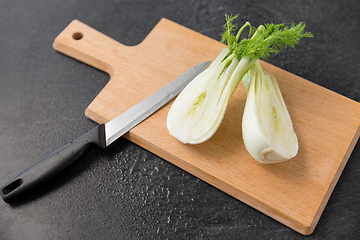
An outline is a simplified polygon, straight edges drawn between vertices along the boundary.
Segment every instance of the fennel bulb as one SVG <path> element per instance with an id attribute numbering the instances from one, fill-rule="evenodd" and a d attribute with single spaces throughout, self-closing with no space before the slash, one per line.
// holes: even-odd
<path id="1" fill-rule="evenodd" d="M 230 99 L 238 85 L 245 75 L 255 64 L 259 58 L 267 59 L 273 53 L 277 53 L 288 46 L 293 47 L 297 44 L 302 37 L 312 37 L 312 34 L 308 32 L 304 33 L 305 23 L 292 24 L 290 28 L 280 24 L 266 24 L 254 29 L 248 21 L 240 28 L 235 36 L 232 32 L 238 27 L 231 22 L 239 16 L 237 15 L 225 15 L 226 19 L 226 23 L 223 27 L 222 42 L 227 43 L 228 47 L 223 50 L 209 67 L 201 73 L 191 82 L 184 89 L 175 100 L 168 113 L 167 122 L 168 132 L 183 143 L 196 144 L 201 143 L 212 137 L 220 126 Z M 278 127 L 280 128 L 288 126 L 287 119 L 282 117 L 282 111 L 275 106 L 275 114 L 279 114 L 276 124 L 284 124 Z M 244 38 L 239 42 L 240 35 L 246 27 L 249 27 L 249 34 L 250 38 Z M 261 107 L 249 100 L 248 109 Z M 271 81 L 274 86 L 274 90 L 270 92 L 271 95 L 278 94 L 277 85 Z M 254 124 L 252 132 L 258 131 L 263 132 L 260 125 L 256 126 Z M 281 101 L 277 96 L 266 96 L 274 102 Z M 280 141 L 275 143 L 277 149 L 281 149 L 284 143 Z M 281 158 L 286 155 L 283 151 L 276 151 Z M 276 155 L 269 152 L 266 156 L 272 159 Z M 277 134 L 281 131 L 269 131 L 268 134 Z M 250 100 L 252 94 L 248 94 Z M 280 105 L 276 103 L 274 106 Z M 274 138 L 277 140 L 282 138 Z"/>
<path id="2" fill-rule="evenodd" d="M 169 111 L 167 119 L 167 127 L 171 135 L 184 143 L 195 144 L 201 143 L 212 137 L 220 125 L 224 116 L 229 100 L 244 75 L 252 65 L 247 58 L 243 58 L 239 61 L 234 55 L 228 55 L 230 49 L 224 48 L 216 59 L 206 70 L 201 73 L 188 84 L 175 100 Z"/>
<path id="3" fill-rule="evenodd" d="M 263 71 L 258 60 L 253 67 L 249 71 L 244 78 L 243 81 L 247 90 L 247 97 L 242 122 L 242 133 L 245 146 L 247 150 L 253 158 L 262 163 L 275 163 L 285 161 L 295 156 L 298 151 L 298 139 L 294 131 L 292 122 L 275 77 L 270 74 Z"/>

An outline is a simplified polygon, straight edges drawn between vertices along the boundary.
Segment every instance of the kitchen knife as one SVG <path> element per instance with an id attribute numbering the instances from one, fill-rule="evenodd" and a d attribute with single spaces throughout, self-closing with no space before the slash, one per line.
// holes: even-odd
<path id="1" fill-rule="evenodd" d="M 84 135 L 60 149 L 26 168 L 11 179 L 5 185 L 1 187 L 0 195 L 5 202 L 10 202 L 20 198 L 26 192 L 41 185 L 73 163 L 83 158 L 91 150 L 95 148 L 99 148 L 103 149 L 141 122 L 178 94 L 189 82 L 209 65 L 210 61 L 199 64 L 191 68 L 175 79 L 142 101 L 112 120 L 105 124 L 101 124 L 97 126 Z"/>

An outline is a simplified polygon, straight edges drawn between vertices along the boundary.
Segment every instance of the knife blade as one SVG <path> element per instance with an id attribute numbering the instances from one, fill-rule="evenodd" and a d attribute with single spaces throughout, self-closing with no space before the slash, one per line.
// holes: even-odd
<path id="1" fill-rule="evenodd" d="M 124 134 L 148 117 L 178 94 L 189 82 L 201 72 L 206 69 L 210 62 L 208 61 L 199 64 L 191 68 L 169 83 L 139 103 L 135 105 L 117 117 L 105 124 L 100 124 L 82 136 L 51 154 L 34 163 L 23 170 L 16 175 L 1 187 L 0 192 L 1 198 L 6 202 L 15 201 L 29 191 L 39 186 L 50 179 L 75 162 L 85 157 L 87 153 L 95 148 L 104 149 Z"/>

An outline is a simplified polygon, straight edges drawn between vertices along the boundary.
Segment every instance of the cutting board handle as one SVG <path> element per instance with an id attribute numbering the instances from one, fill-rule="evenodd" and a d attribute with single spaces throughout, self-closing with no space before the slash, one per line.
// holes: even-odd
<path id="1" fill-rule="evenodd" d="M 121 52 L 121 49 L 126 49 L 126 46 L 118 42 L 85 24 L 75 19 L 58 35 L 54 41 L 53 46 L 54 49 L 87 64 L 106 72 L 111 76 L 113 75 L 113 63 L 118 61 L 114 58 L 114 51 Z"/>

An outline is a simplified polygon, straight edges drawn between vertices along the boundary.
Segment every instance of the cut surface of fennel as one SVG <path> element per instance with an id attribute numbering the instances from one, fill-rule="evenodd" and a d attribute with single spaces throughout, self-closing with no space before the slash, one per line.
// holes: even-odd
<path id="1" fill-rule="evenodd" d="M 282 162 L 294 157 L 298 151 L 298 140 L 293 128 L 293 124 L 277 83 L 276 78 L 270 74 L 263 71 L 258 60 L 243 79 L 244 84 L 247 90 L 247 97 L 244 110 L 242 124 L 242 133 L 245 146 L 252 157 L 262 163 L 273 163 Z"/>
<path id="2" fill-rule="evenodd" d="M 229 100 L 243 77 L 253 64 L 249 62 L 249 58 L 243 57 L 240 61 L 232 54 L 228 55 L 230 49 L 224 48 L 215 60 L 209 67 L 190 82 L 178 96 L 175 100 L 169 111 L 167 119 L 167 126 L 169 133 L 182 142 L 192 144 L 198 144 L 207 140 L 213 136 L 219 127 L 224 116 Z"/>

